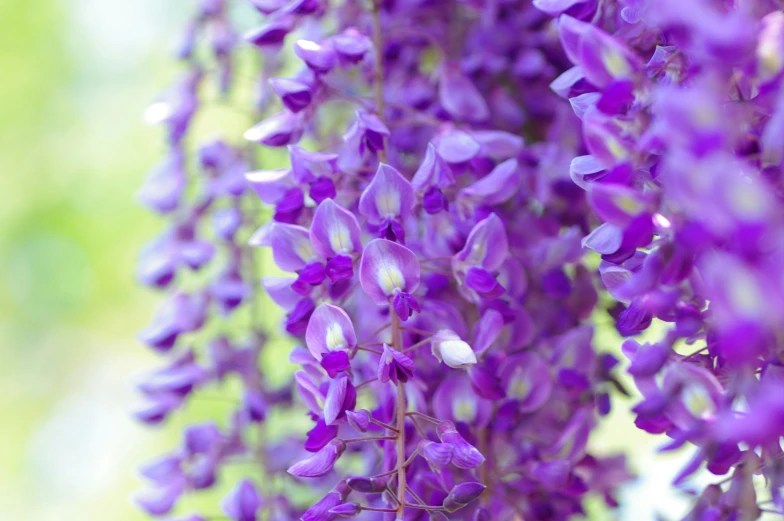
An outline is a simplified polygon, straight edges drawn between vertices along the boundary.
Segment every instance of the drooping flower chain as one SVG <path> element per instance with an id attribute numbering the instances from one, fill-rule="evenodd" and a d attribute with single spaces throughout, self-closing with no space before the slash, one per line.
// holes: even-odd
<path id="1" fill-rule="evenodd" d="M 143 336 L 147 344 L 174 354 L 170 365 L 141 384 L 152 405 L 140 414 L 148 422 L 162 421 L 197 389 L 235 372 L 245 386 L 242 405 L 224 433 L 211 424 L 189 427 L 181 450 L 144 469 L 156 492 L 139 502 L 152 515 L 166 515 L 183 492 L 212 486 L 219 466 L 240 454 L 256 454 L 244 443 L 252 423 L 264 421 L 267 406 L 282 411 L 305 405 L 314 424 L 302 442 L 265 442 L 258 481 L 242 480 L 224 502 L 225 514 L 238 521 L 272 518 L 327 520 L 358 515 L 413 519 L 426 515 L 465 519 L 563 519 L 580 512 L 583 495 L 598 492 L 612 505 L 616 486 L 627 477 L 622 458 L 596 458 L 585 451 L 597 414 L 608 413 L 614 358 L 594 352 L 589 318 L 597 305 L 593 274 L 581 263 L 585 246 L 601 254 L 600 279 L 619 304 L 611 309 L 621 335 L 636 336 L 656 319 L 673 324 L 663 340 L 654 344 L 624 343 L 643 401 L 636 409 L 639 427 L 699 448 L 682 481 L 704 461 L 712 473 L 733 473 L 730 488 L 708 487 L 691 517 L 756 513 L 751 475 L 761 469 L 772 484 L 776 509 L 780 482 L 777 420 L 745 422 L 745 415 L 774 408 L 780 362 L 776 354 L 778 282 L 778 169 L 782 14 L 766 3 L 723 11 L 706 1 L 626 2 L 552 1 L 461 4 L 452 2 L 326 6 L 315 0 L 253 1 L 265 22 L 244 37 L 264 55 L 264 86 L 278 97 L 280 110 L 247 131 L 244 138 L 267 147 L 288 147 L 290 167 L 246 172 L 252 159 L 241 145 L 213 144 L 200 149 L 202 195 L 187 200 L 183 137 L 196 106 L 204 71 L 195 65 L 167 102 L 152 107 L 168 128 L 171 154 L 139 194 L 149 207 L 172 216 L 172 228 L 143 252 L 140 277 L 149 284 L 172 287 L 184 269 L 213 264 L 214 247 L 203 232 L 207 215 L 226 254 L 225 266 L 201 292 L 174 292 Z M 248 186 L 274 210 L 274 218 L 249 239 L 252 246 L 270 247 L 275 264 L 291 277 L 264 277 L 263 289 L 286 313 L 283 330 L 301 343 L 289 359 L 302 367 L 293 380 L 297 396 L 266 388 L 257 362 L 264 335 L 248 329 L 243 347 L 222 336 L 196 352 L 177 347 L 216 310 L 227 316 L 258 286 L 244 239 L 235 241 L 239 227 L 257 217 L 243 208 Z M 190 36 L 208 29 L 222 87 L 231 86 L 232 35 L 224 2 L 203 2 Z M 267 483 L 284 469 L 322 499 L 309 507 Z M 268 77 L 282 48 L 290 47 L 303 67 L 292 77 Z M 702 341 L 707 347 L 687 357 L 673 348 Z M 737 410 L 740 397 L 748 398 L 750 413 Z M 762 450 L 740 450 L 738 441 Z"/>

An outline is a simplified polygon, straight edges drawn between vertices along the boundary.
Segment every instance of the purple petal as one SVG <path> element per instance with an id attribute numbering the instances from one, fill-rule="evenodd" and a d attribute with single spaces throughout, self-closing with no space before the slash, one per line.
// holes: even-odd
<path id="1" fill-rule="evenodd" d="M 460 196 L 466 198 L 475 200 L 484 205 L 498 205 L 508 200 L 516 195 L 518 186 L 521 180 L 519 170 L 519 166 L 516 159 L 509 159 L 498 165 L 486 176 L 474 183 L 464 188 L 460 192 Z"/>
<path id="2" fill-rule="evenodd" d="M 502 331 L 504 324 L 502 315 L 498 312 L 492 309 L 488 309 L 484 313 L 476 325 L 474 332 L 474 348 L 476 353 L 480 354 L 485 352 L 496 340 Z"/>
<path id="3" fill-rule="evenodd" d="M 551 82 L 550 89 L 562 98 L 567 99 L 575 95 L 579 93 L 574 92 L 578 86 L 585 83 L 585 77 L 582 70 L 579 66 L 576 66 L 564 72 Z"/>
<path id="4" fill-rule="evenodd" d="M 523 138 L 518 135 L 498 130 L 476 130 L 471 134 L 481 146 L 480 155 L 499 161 L 515 158 L 523 151 L 524 143 Z"/>
<path id="5" fill-rule="evenodd" d="M 297 56 L 305 62 L 308 67 L 317 73 L 324 73 L 328 72 L 334 67 L 336 60 L 336 54 L 329 43 L 322 45 L 312 41 L 306 40 L 298 40 L 294 46 L 294 51 Z"/>
<path id="6" fill-rule="evenodd" d="M 484 456 L 474 447 L 470 444 L 460 435 L 451 421 L 443 421 L 438 425 L 437 430 L 438 435 L 442 442 L 453 446 L 453 450 L 452 463 L 455 467 L 463 469 L 472 469 L 477 467 L 482 464 L 485 460 Z"/>
<path id="7" fill-rule="evenodd" d="M 518 411 L 523 412 L 532 412 L 542 407 L 549 398 L 553 388 L 553 384 L 547 363 L 538 355 L 534 353 L 529 352 L 511 357 L 504 361 L 499 370 L 499 375 L 505 388 L 507 397 L 518 401 Z"/>
<path id="8" fill-rule="evenodd" d="M 492 413 L 492 404 L 474 393 L 471 387 L 468 376 L 462 372 L 453 372 L 440 384 L 433 395 L 432 406 L 436 417 L 461 422 L 483 428 L 489 423 Z"/>
<path id="9" fill-rule="evenodd" d="M 282 168 L 274 170 L 262 170 L 245 173 L 245 177 L 247 181 L 263 202 L 272 205 L 276 204 L 292 187 L 291 169 Z"/>
<path id="10" fill-rule="evenodd" d="M 590 182 L 586 181 L 586 177 L 596 174 L 605 170 L 607 168 L 598 159 L 591 155 L 575 157 L 571 162 L 569 172 L 570 172 L 570 176 L 574 183 L 586 190 L 589 190 Z"/>
<path id="11" fill-rule="evenodd" d="M 339 57 L 344 61 L 351 63 L 359 62 L 373 46 L 372 40 L 355 28 L 351 27 L 339 34 L 332 37 L 331 40 L 333 46 Z"/>
<path id="12" fill-rule="evenodd" d="M 436 151 L 447 163 L 456 165 L 465 163 L 476 157 L 481 149 L 481 145 L 469 134 L 464 131 L 449 127 L 446 131 L 438 134 L 434 140 Z"/>
<path id="13" fill-rule="evenodd" d="M 479 266 L 488 271 L 496 271 L 501 268 L 508 254 L 508 242 L 504 224 L 496 214 L 491 214 L 474 226 L 469 235 L 463 248 L 453 258 L 453 266 Z"/>
<path id="14" fill-rule="evenodd" d="M 346 351 L 332 351 L 323 355 L 321 361 L 321 365 L 327 372 L 330 378 L 334 378 L 341 372 L 347 370 L 350 366 L 350 362 L 348 354 Z"/>
<path id="15" fill-rule="evenodd" d="M 447 443 L 437 443 L 427 440 L 422 440 L 418 445 L 419 453 L 432 465 L 437 468 L 441 468 L 445 467 L 451 462 L 454 449 L 453 446 Z"/>
<path id="16" fill-rule="evenodd" d="M 603 220 L 620 227 L 624 227 L 631 222 L 634 217 L 652 210 L 652 201 L 646 196 L 631 188 L 616 184 L 602 183 L 593 183 L 589 192 L 589 200 L 592 207 Z"/>
<path id="17" fill-rule="evenodd" d="M 149 491 L 143 494 L 138 495 L 133 499 L 142 509 L 150 515 L 155 517 L 164 515 L 170 512 L 184 490 L 181 482 L 177 481 L 167 486 Z"/>
<path id="18" fill-rule="evenodd" d="M 411 293 L 418 288 L 420 277 L 420 266 L 415 254 L 404 246 L 384 239 L 375 239 L 368 244 L 363 253 L 359 270 L 360 282 L 364 290 L 377 305 L 385 304 L 397 291 Z"/>
<path id="19" fill-rule="evenodd" d="M 328 258 L 343 254 L 344 255 L 358 254 L 362 251 L 361 234 L 359 224 L 354 214 L 343 208 L 331 199 L 324 199 L 314 213 L 310 231 L 310 239 L 316 252 L 322 256 Z"/>
<path id="20" fill-rule="evenodd" d="M 290 277 L 263 277 L 261 282 L 265 292 L 277 305 L 286 310 L 292 310 L 301 299 L 301 295 L 297 294 L 291 287 L 292 283 L 297 279 Z"/>
<path id="21" fill-rule="evenodd" d="M 359 503 L 353 502 L 349 502 L 338 505 L 330 509 L 329 513 L 338 515 L 338 516 L 347 518 L 351 517 L 355 517 L 361 512 L 362 508 Z"/>
<path id="22" fill-rule="evenodd" d="M 138 192 L 137 197 L 142 204 L 154 211 L 161 213 L 167 213 L 176 209 L 179 205 L 187 183 L 187 179 L 184 169 L 183 155 L 179 150 L 174 152 L 159 165 L 152 170 Z"/>
<path id="23" fill-rule="evenodd" d="M 308 323 L 306 334 L 306 343 L 311 353 L 317 360 L 321 360 L 323 355 L 330 351 L 344 351 L 353 354 L 357 341 L 353 324 L 347 313 L 340 307 L 325 303 L 318 306 L 312 314 Z"/>
<path id="24" fill-rule="evenodd" d="M 447 63 L 442 66 L 439 81 L 439 99 L 444 109 L 457 120 L 472 121 L 479 121 L 486 120 L 489 116 L 489 110 L 487 104 L 482 95 L 473 83 L 462 73 L 458 64 Z"/>
<path id="25" fill-rule="evenodd" d="M 324 417 L 326 425 L 332 425 L 337 418 L 343 411 L 343 407 L 346 396 L 346 392 L 348 384 L 348 378 L 345 374 L 341 374 L 336 378 L 330 381 L 324 407 Z"/>
<path id="26" fill-rule="evenodd" d="M 377 376 L 382 383 L 386 383 L 390 381 L 396 384 L 400 382 L 406 383 L 412 377 L 415 370 L 415 365 L 412 359 L 406 355 L 392 348 L 386 344 L 384 344 L 377 371 Z"/>
<path id="27" fill-rule="evenodd" d="M 256 521 L 256 513 L 262 505 L 262 501 L 253 484 L 250 480 L 246 479 L 239 482 L 224 500 L 222 504 L 222 509 L 228 516 L 236 521 Z"/>
<path id="28" fill-rule="evenodd" d="M 411 185 L 416 192 L 421 193 L 425 191 L 428 187 L 445 188 L 455 183 L 455 179 L 450 167 L 437 151 L 435 147 L 432 143 L 428 143 L 424 159 L 411 181 Z"/>
<path id="29" fill-rule="evenodd" d="M 604 88 L 614 79 L 632 79 L 642 70 L 642 61 L 629 50 L 618 40 L 591 24 L 580 21 L 567 15 L 561 15 L 558 27 L 563 49 L 569 59 L 572 63 L 581 67 L 588 81 L 600 88 Z"/>
<path id="30" fill-rule="evenodd" d="M 340 439 L 333 439 L 322 449 L 312 456 L 295 464 L 289 468 L 287 472 L 295 477 L 312 478 L 323 476 L 330 472 L 338 458 L 342 455 L 346 448 L 346 444 Z"/>
<path id="31" fill-rule="evenodd" d="M 609 223 L 604 223 L 598 227 L 588 235 L 582 239 L 581 243 L 583 247 L 589 248 L 601 254 L 613 254 L 620 248 L 623 240 L 623 230 L 620 228 Z"/>
<path id="32" fill-rule="evenodd" d="M 294 178 L 297 183 L 311 183 L 319 178 L 330 176 L 336 172 L 337 154 L 327 153 L 307 150 L 295 145 L 289 145 L 289 151 L 291 163 L 291 168 Z"/>
<path id="33" fill-rule="evenodd" d="M 297 113 L 307 107 L 311 102 L 313 98 L 310 86 L 305 83 L 295 79 L 289 78 L 270 78 L 269 83 L 273 90 L 280 98 L 285 107 L 293 113 Z"/>
<path id="34" fill-rule="evenodd" d="M 381 162 L 372 181 L 362 193 L 359 203 L 359 210 L 372 224 L 377 224 L 386 219 L 394 219 L 403 220 L 410 214 L 415 202 L 414 191 L 410 182 L 394 168 Z"/>
<path id="35" fill-rule="evenodd" d="M 293 24 L 291 18 L 285 17 L 275 19 L 264 25 L 258 28 L 251 30 L 244 35 L 245 40 L 261 48 L 269 47 L 273 48 L 278 47 L 282 44 L 285 37 L 293 28 Z"/>
<path id="36" fill-rule="evenodd" d="M 488 400 L 500 400 L 505 398 L 505 393 L 499 378 L 492 374 L 488 368 L 484 365 L 477 364 L 471 367 L 468 372 L 473 391 L 479 396 Z"/>
<path id="37" fill-rule="evenodd" d="M 311 244 L 309 231 L 301 226 L 274 222 L 267 226 L 260 228 L 248 242 L 253 246 L 268 246 L 272 248 L 273 258 L 277 267 L 284 271 L 291 272 L 297 272 L 318 258 Z"/>
<path id="38" fill-rule="evenodd" d="M 267 118 L 252 127 L 245 132 L 243 136 L 246 140 L 262 144 L 271 147 L 281 147 L 298 142 L 302 136 L 304 129 L 304 123 L 300 113 L 295 114 L 287 110 L 285 110 Z"/>
<path id="39" fill-rule="evenodd" d="M 465 482 L 454 486 L 443 502 L 443 507 L 449 512 L 455 512 L 478 498 L 484 492 L 487 487 L 481 483 L 475 482 Z"/>
<path id="40" fill-rule="evenodd" d="M 336 437 L 339 429 L 337 425 L 327 425 L 323 419 L 319 419 L 315 426 L 308 432 L 304 447 L 308 452 L 317 452 L 327 445 L 327 443 Z"/>
<path id="41" fill-rule="evenodd" d="M 371 417 L 368 411 L 363 409 L 358 411 L 346 411 L 346 417 L 350 426 L 361 433 L 367 432 L 370 426 L 370 419 Z"/>

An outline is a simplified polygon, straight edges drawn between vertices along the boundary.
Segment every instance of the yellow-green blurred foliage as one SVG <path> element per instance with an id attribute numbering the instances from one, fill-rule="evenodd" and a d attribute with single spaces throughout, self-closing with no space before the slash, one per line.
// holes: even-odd
<path id="1" fill-rule="evenodd" d="M 0 250 L 0 519 L 6 521 L 143 520 L 126 498 L 135 485 L 134 468 L 140 460 L 169 444 L 161 435 L 151 435 L 128 419 L 133 402 L 132 378 L 153 365 L 155 357 L 136 344 L 134 334 L 149 318 L 157 297 L 137 288 L 133 278 L 136 250 L 157 229 L 157 221 L 137 205 L 133 198 L 137 185 L 161 152 L 158 133 L 142 125 L 140 111 L 172 74 L 166 46 L 173 43 L 171 27 L 182 15 L 176 12 L 189 2 L 178 0 L 136 0 L 132 2 L 97 0 L 0 0 Z"/>

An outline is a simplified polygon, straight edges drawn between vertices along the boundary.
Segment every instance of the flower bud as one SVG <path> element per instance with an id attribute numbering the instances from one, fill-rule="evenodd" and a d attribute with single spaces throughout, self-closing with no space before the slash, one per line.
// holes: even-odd
<path id="1" fill-rule="evenodd" d="M 333 508 L 341 504 L 346 498 L 349 492 L 348 488 L 344 481 L 341 481 L 325 496 L 306 511 L 301 517 L 301 521 L 322 521 L 334 518 L 334 515 L 330 516 L 329 511 Z"/>
<path id="2" fill-rule="evenodd" d="M 354 477 L 347 480 L 347 485 L 354 491 L 365 494 L 383 492 L 386 488 L 387 482 L 382 478 L 372 477 L 374 478 L 360 477 Z"/>
<path id="3" fill-rule="evenodd" d="M 346 417 L 348 422 L 350 426 L 359 432 L 364 433 L 369 429 L 370 421 L 370 413 L 366 410 L 362 409 L 358 411 L 346 411 Z"/>
<path id="4" fill-rule="evenodd" d="M 361 507 L 358 503 L 354 502 L 347 502 L 337 506 L 329 510 L 329 514 L 330 513 L 338 515 L 342 517 L 354 517 L 358 515 L 361 511 Z"/>
<path id="5" fill-rule="evenodd" d="M 385 343 L 383 346 L 383 353 L 380 358 L 377 373 L 378 379 L 383 383 L 391 381 L 396 385 L 400 382 L 406 383 L 412 377 L 415 370 L 415 365 L 412 359 L 399 351 L 391 348 Z"/>
<path id="6" fill-rule="evenodd" d="M 482 464 L 485 460 L 484 456 L 472 445 L 463 438 L 456 429 L 454 423 L 450 421 L 443 421 L 437 427 L 437 433 L 442 442 L 453 446 L 452 464 L 459 468 L 466 469 L 472 469 Z"/>
<path id="7" fill-rule="evenodd" d="M 418 450 L 423 457 L 432 465 L 437 468 L 442 468 L 448 465 L 452 459 L 452 455 L 454 449 L 452 445 L 445 443 L 437 443 L 427 440 L 422 440 L 418 446 Z"/>
<path id="8" fill-rule="evenodd" d="M 365 35 L 353 28 L 349 28 L 337 35 L 331 38 L 332 45 L 336 52 L 339 58 L 348 63 L 358 63 L 372 47 L 372 41 Z"/>
<path id="9" fill-rule="evenodd" d="M 446 329 L 439 330 L 432 338 L 431 343 L 432 353 L 435 358 L 453 368 L 466 368 L 476 363 L 477 361 L 475 354 L 469 345 L 458 336 L 454 331 Z"/>
<path id="10" fill-rule="evenodd" d="M 453 487 L 449 494 L 444 500 L 442 506 L 449 512 L 454 512 L 465 506 L 479 497 L 487 487 L 479 482 L 464 482 Z"/>
<path id="11" fill-rule="evenodd" d="M 307 107 L 311 102 L 313 98 L 310 86 L 296 79 L 279 77 L 269 79 L 269 84 L 273 90 L 280 98 L 285 107 L 293 113 L 297 113 Z"/>
<path id="12" fill-rule="evenodd" d="M 329 43 L 322 45 L 312 41 L 306 40 L 298 40 L 294 47 L 294 51 L 297 56 L 304 61 L 307 66 L 316 73 L 327 73 L 334 67 L 336 59 L 335 51 Z"/>

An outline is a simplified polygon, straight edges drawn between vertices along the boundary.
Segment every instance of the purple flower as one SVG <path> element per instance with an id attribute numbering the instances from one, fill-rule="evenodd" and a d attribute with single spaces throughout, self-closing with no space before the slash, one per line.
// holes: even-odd
<path id="1" fill-rule="evenodd" d="M 301 521 L 332 521 L 339 516 L 330 512 L 331 509 L 343 503 L 348 495 L 350 491 L 345 482 L 341 481 L 325 496 L 315 504 L 308 509 L 301 517 Z"/>
<path id="2" fill-rule="evenodd" d="M 308 452 L 317 452 L 327 445 L 327 443 L 336 437 L 338 432 L 338 426 L 334 425 L 327 425 L 323 419 L 319 419 L 314 428 L 308 432 L 304 447 Z"/>
<path id="3" fill-rule="evenodd" d="M 442 442 L 453 446 L 452 464 L 457 467 L 463 469 L 470 469 L 475 468 L 482 464 L 485 460 L 484 456 L 472 445 L 467 442 L 457 431 L 454 424 L 450 421 L 444 421 L 437 425 L 437 431 L 439 438 Z"/>
<path id="4" fill-rule="evenodd" d="M 324 354 L 334 351 L 344 351 L 353 356 L 357 343 L 353 325 L 345 311 L 338 307 L 330 304 L 321 304 L 311 315 L 307 326 L 306 337 L 307 346 L 311 353 L 317 360 L 321 360 Z"/>
<path id="5" fill-rule="evenodd" d="M 234 488 L 224 500 L 222 507 L 225 513 L 231 518 L 236 521 L 255 521 L 257 512 L 263 504 L 261 498 L 258 494 L 254 485 L 250 480 L 243 480 Z"/>
<path id="6" fill-rule="evenodd" d="M 295 143 L 299 141 L 304 130 L 302 119 L 300 114 L 287 111 L 283 111 L 264 120 L 247 130 L 243 135 L 246 140 L 272 147 L 280 147 Z"/>
<path id="7" fill-rule="evenodd" d="M 330 381 L 324 405 L 324 420 L 327 425 L 333 424 L 336 420 L 345 416 L 347 410 L 353 409 L 356 404 L 356 389 L 345 374 L 341 374 Z"/>
<path id="8" fill-rule="evenodd" d="M 419 264 L 413 252 L 404 246 L 384 239 L 375 239 L 368 244 L 363 253 L 360 265 L 359 275 L 362 288 L 375 303 L 381 305 L 392 301 L 394 309 L 402 321 L 408 320 L 413 311 L 419 311 L 419 305 L 412 293 L 418 288 L 420 280 L 420 269 Z"/>
<path id="9" fill-rule="evenodd" d="M 315 72 L 323 74 L 328 72 L 334 67 L 336 60 L 336 54 L 330 43 L 327 43 L 322 45 L 312 41 L 306 40 L 298 40 L 294 46 L 294 51 L 297 56 L 305 62 L 307 66 Z"/>
<path id="10" fill-rule="evenodd" d="M 297 477 L 312 478 L 323 476 L 330 472 L 338 458 L 342 455 L 346 448 L 346 444 L 340 439 L 333 439 L 327 445 L 312 456 L 295 464 L 289 468 L 287 472 L 292 475 Z"/>
<path id="11" fill-rule="evenodd" d="M 336 514 L 341 517 L 355 517 L 361 512 L 362 508 L 358 503 L 354 502 L 339 504 L 328 511 L 332 514 Z"/>
<path id="12" fill-rule="evenodd" d="M 367 432 L 370 426 L 371 414 L 366 410 L 363 409 L 358 411 L 354 411 L 346 410 L 346 419 L 350 426 L 359 432 Z"/>
<path id="13" fill-rule="evenodd" d="M 309 85 L 296 79 L 288 78 L 271 78 L 269 81 L 270 85 L 287 109 L 293 113 L 299 112 L 309 106 L 313 98 L 313 94 Z"/>
<path id="14" fill-rule="evenodd" d="M 372 41 L 365 35 L 353 27 L 349 27 L 339 34 L 335 35 L 331 39 L 332 46 L 336 52 L 341 61 L 349 64 L 353 64 L 361 61 L 366 54 L 372 47 Z"/>
<path id="15" fill-rule="evenodd" d="M 383 344 L 383 351 L 378 364 L 377 375 L 378 379 L 383 383 L 391 381 L 396 385 L 407 382 L 412 377 L 415 370 L 415 364 L 409 357 L 402 353 L 391 348 L 387 344 Z"/>
<path id="16" fill-rule="evenodd" d="M 559 19 L 559 32 L 563 49 L 572 63 L 580 66 L 587 79 L 599 88 L 603 88 L 613 80 L 624 79 L 634 79 L 642 68 L 642 64 L 638 57 L 621 43 L 594 26 L 563 14 Z"/>
<path id="17" fill-rule="evenodd" d="M 354 214 L 343 208 L 331 199 L 325 199 L 319 205 L 314 214 L 310 232 L 310 237 L 314 250 L 323 257 L 329 259 L 340 256 L 344 257 L 360 254 L 362 250 L 361 235 L 359 224 Z"/>
<path id="18" fill-rule="evenodd" d="M 487 119 L 489 115 L 488 106 L 482 95 L 471 81 L 462 73 L 458 64 L 452 63 L 445 63 L 441 68 L 439 80 L 439 100 L 446 111 L 457 120 L 480 121 Z"/>
<path id="19" fill-rule="evenodd" d="M 454 512 L 462 508 L 476 499 L 482 494 L 487 487 L 481 483 L 473 482 L 465 482 L 454 486 L 443 502 L 443 507 L 449 512 Z"/>
<path id="20" fill-rule="evenodd" d="M 384 139 L 389 136 L 390 131 L 377 115 L 372 114 L 359 109 L 356 113 L 356 119 L 354 123 L 343 136 L 344 141 L 351 143 L 356 141 L 358 148 L 358 152 L 360 156 L 364 154 L 365 148 L 375 152 L 384 149 Z"/>
<path id="21" fill-rule="evenodd" d="M 279 17 L 260 27 L 247 32 L 244 36 L 245 40 L 261 48 L 272 48 L 280 46 L 286 36 L 293 28 L 293 24 L 291 19 L 287 17 Z"/>
<path id="22" fill-rule="evenodd" d="M 430 464 L 437 468 L 444 468 L 451 462 L 454 449 L 453 445 L 446 443 L 438 443 L 427 440 L 422 440 L 418 446 L 418 451 L 427 461 Z"/>
<path id="23" fill-rule="evenodd" d="M 382 237 L 403 242 L 405 238 L 402 227 L 399 223 L 403 222 L 410 214 L 415 202 L 413 189 L 410 182 L 391 166 L 381 163 L 373 179 L 364 191 L 359 201 L 359 211 L 371 223 L 380 227 Z"/>

